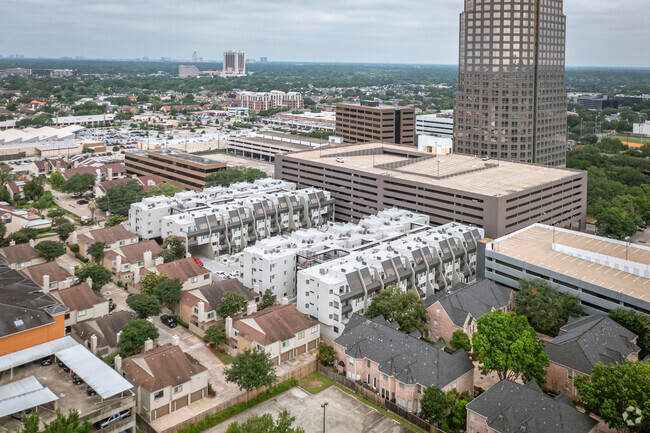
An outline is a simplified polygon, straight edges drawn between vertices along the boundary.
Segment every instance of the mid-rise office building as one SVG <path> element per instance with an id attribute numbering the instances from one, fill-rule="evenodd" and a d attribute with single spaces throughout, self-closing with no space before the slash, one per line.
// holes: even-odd
<path id="1" fill-rule="evenodd" d="M 196 190 L 200 190 L 206 186 L 208 176 L 221 170 L 227 169 L 227 163 L 189 154 L 178 150 L 161 149 L 130 152 L 125 155 L 125 162 L 126 170 L 129 175 L 157 175 L 166 180 L 176 182 L 186 188 Z"/>
<path id="2" fill-rule="evenodd" d="M 302 96 L 299 92 L 286 92 L 274 90 L 270 92 L 244 92 L 240 93 L 241 106 L 249 109 L 250 110 L 263 111 L 278 108 L 285 108 L 293 110 L 304 108 L 304 102 Z"/>
<path id="3" fill-rule="evenodd" d="M 598 111 L 607 108 L 618 108 L 619 104 L 619 101 L 615 99 L 609 99 L 607 95 L 596 96 L 586 95 L 581 95 L 573 97 L 573 103 L 577 105 L 581 106 L 590 110 Z"/>
<path id="4" fill-rule="evenodd" d="M 382 105 L 377 101 L 362 101 L 358 103 L 336 103 L 336 135 L 342 137 L 344 143 L 381 142 L 415 146 L 415 109 L 411 107 L 399 107 Z"/>
<path id="5" fill-rule="evenodd" d="M 262 239 L 306 227 L 320 226 L 333 219 L 334 209 L 329 192 L 315 189 L 296 190 L 295 184 L 269 179 L 261 179 L 252 184 L 248 183 L 234 184 L 228 187 L 205 188 L 202 192 L 189 191 L 178 193 L 171 197 L 147 197 L 141 202 L 132 204 L 129 213 L 129 228 L 146 240 L 173 235 L 186 239 L 186 248 L 189 252 L 210 257 L 234 253 Z"/>
<path id="6" fill-rule="evenodd" d="M 179 70 L 178 74 L 179 78 L 182 78 L 197 77 L 200 75 L 200 71 L 196 66 L 192 65 L 179 65 Z"/>
<path id="7" fill-rule="evenodd" d="M 460 17 L 459 91 L 455 94 L 454 128 L 455 152 L 553 166 L 564 166 L 566 161 L 567 124 L 566 120 L 567 102 L 564 85 L 566 17 L 563 13 L 563 0 L 520 0 L 465 0 L 465 8 Z"/>
<path id="8" fill-rule="evenodd" d="M 601 313 L 616 309 L 631 309 L 644 314 L 650 314 L 650 247 L 540 224 L 535 224 L 511 234 L 494 240 L 487 240 L 479 244 L 479 275 L 518 289 L 520 279 L 544 279 L 561 291 L 578 297 L 583 308 L 589 313 Z"/>
<path id="9" fill-rule="evenodd" d="M 447 117 L 437 114 L 427 114 L 425 115 L 420 115 L 416 116 L 416 135 L 428 135 L 438 137 L 453 138 L 453 117 Z"/>
<path id="10" fill-rule="evenodd" d="M 234 50 L 224 51 L 223 58 L 223 67 L 221 75 L 223 77 L 229 77 L 246 76 L 246 70 L 245 53 L 241 51 Z"/>
<path id="11" fill-rule="evenodd" d="M 299 188 L 312 187 L 328 189 L 336 202 L 336 220 L 349 221 L 358 220 L 385 208 L 397 207 L 429 216 L 432 224 L 440 225 L 452 221 L 484 228 L 486 235 L 493 238 L 502 236 L 538 222 L 555 223 L 559 226 L 577 225 L 584 229 L 586 218 L 586 201 L 587 173 L 582 171 L 459 155 L 442 155 L 424 154 L 408 147 L 376 143 L 355 145 L 329 146 L 317 150 L 275 155 L 276 178 L 296 183 Z"/>

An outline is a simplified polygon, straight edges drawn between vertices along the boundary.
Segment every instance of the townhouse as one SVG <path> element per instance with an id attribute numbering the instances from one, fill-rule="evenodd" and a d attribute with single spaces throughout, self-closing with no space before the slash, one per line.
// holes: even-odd
<path id="1" fill-rule="evenodd" d="M 496 310 L 500 310 L 506 313 L 512 311 L 514 307 L 514 290 L 490 280 L 483 280 L 468 284 L 459 284 L 447 291 L 438 292 L 426 298 L 424 302 L 429 320 L 426 325 L 429 338 L 435 341 L 442 337 L 448 344 L 456 330 L 462 330 L 471 338 L 476 329 L 476 321 L 482 316 Z"/>
<path id="2" fill-rule="evenodd" d="M 87 253 L 87 249 L 92 245 L 98 242 L 103 242 L 105 251 L 113 250 L 131 244 L 136 244 L 139 240 L 137 235 L 128 231 L 123 224 L 111 227 L 93 230 L 83 233 L 73 232 L 71 239 L 71 243 L 75 243 L 79 245 L 79 254 L 87 258 L 90 258 Z"/>
<path id="3" fill-rule="evenodd" d="M 0 248 L 0 257 L 5 260 L 6 264 L 9 268 L 18 270 L 32 266 L 45 263 L 46 261 L 40 254 L 40 252 L 34 248 L 34 242 L 33 240 L 28 243 L 19 244 L 11 246 Z"/>
<path id="4" fill-rule="evenodd" d="M 126 285 L 139 283 L 140 277 L 140 271 L 144 268 L 150 268 L 157 264 L 162 264 L 162 258 L 157 258 L 162 249 L 153 239 L 148 241 L 126 244 L 107 251 L 103 254 L 103 266 L 107 269 L 111 271 L 116 282 L 121 282 Z"/>
<path id="5" fill-rule="evenodd" d="M 63 268 L 55 262 L 48 262 L 24 268 L 18 272 L 32 280 L 42 288 L 45 293 L 47 293 L 52 290 L 59 290 L 68 288 L 78 280 L 69 270 Z"/>
<path id="6" fill-rule="evenodd" d="M 210 270 L 198 265 L 191 257 L 182 259 L 167 263 L 159 264 L 151 268 L 146 268 L 142 269 L 140 275 L 143 276 L 150 272 L 154 272 L 158 274 L 166 274 L 169 279 L 178 279 L 182 284 L 182 290 L 186 291 L 195 289 L 212 284 L 212 276 Z"/>
<path id="7" fill-rule="evenodd" d="M 123 310 L 96 318 L 83 321 L 72 325 L 70 334 L 74 339 L 94 353 L 100 353 L 104 356 L 114 352 L 116 350 L 121 330 L 128 323 L 134 319 L 132 311 Z"/>
<path id="8" fill-rule="evenodd" d="M 53 291 L 50 294 L 69 309 L 65 316 L 65 325 L 68 330 L 72 326 L 83 321 L 95 319 L 109 314 L 109 301 L 94 290 L 86 283 L 81 284 Z"/>
<path id="9" fill-rule="evenodd" d="M 381 316 L 371 319 L 355 314 L 350 319 L 344 331 L 333 343 L 337 358 L 336 368 L 350 380 L 365 384 L 384 398 L 413 413 L 418 413 L 425 388 L 432 385 L 437 386 L 445 392 L 456 390 L 460 393 L 474 391 L 474 365 L 466 352 L 462 349 L 452 354 L 445 351 L 442 342 L 434 345 L 420 339 L 419 331 L 409 335 L 399 332 L 397 323 L 389 323 Z"/>

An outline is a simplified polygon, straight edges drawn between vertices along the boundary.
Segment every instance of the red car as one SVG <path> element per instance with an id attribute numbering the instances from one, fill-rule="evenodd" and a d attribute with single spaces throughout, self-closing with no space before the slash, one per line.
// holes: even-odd
<path id="1" fill-rule="evenodd" d="M 204 265 L 202 261 L 198 258 L 195 257 L 195 258 L 192 259 L 200 266 L 203 267 Z"/>

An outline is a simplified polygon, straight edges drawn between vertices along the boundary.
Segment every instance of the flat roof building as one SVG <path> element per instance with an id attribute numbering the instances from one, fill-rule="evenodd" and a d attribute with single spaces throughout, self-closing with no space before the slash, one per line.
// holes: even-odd
<path id="1" fill-rule="evenodd" d="M 167 180 L 177 182 L 188 189 L 201 190 L 206 184 L 206 178 L 210 175 L 219 171 L 227 169 L 227 163 L 189 154 L 178 150 L 162 149 L 132 152 L 125 155 L 126 172 L 130 175 L 157 175 Z"/>
<path id="2" fill-rule="evenodd" d="M 499 237 L 538 222 L 556 223 L 560 226 L 568 226 L 576 222 L 582 229 L 585 225 L 587 172 L 507 161 L 489 160 L 463 155 L 440 155 L 424 154 L 408 147 L 376 143 L 366 143 L 325 148 L 276 156 L 275 169 L 276 178 L 294 182 L 300 189 L 311 186 L 330 190 L 335 201 L 337 220 L 348 221 L 357 220 L 385 208 L 396 207 L 428 215 L 435 226 L 452 221 L 483 227 L 488 237 Z"/>
<path id="3" fill-rule="evenodd" d="M 427 114 L 416 116 L 416 135 L 429 135 L 437 137 L 442 137 L 453 138 L 453 118 L 449 117 L 444 117 L 438 114 Z"/>
<path id="4" fill-rule="evenodd" d="M 227 142 L 227 151 L 232 154 L 271 162 L 275 161 L 275 156 L 279 153 L 289 153 L 307 150 L 327 145 L 328 141 L 313 138 L 296 136 L 274 132 L 261 132 L 249 137 L 242 136 L 238 137 L 230 137 Z"/>
<path id="5" fill-rule="evenodd" d="M 345 143 L 377 142 L 394 143 L 414 146 L 416 144 L 415 137 L 415 109 L 411 107 L 400 107 L 381 105 L 376 101 L 362 101 L 358 103 L 336 103 L 336 135 L 342 137 Z"/>
<path id="6" fill-rule="evenodd" d="M 511 234 L 494 240 L 487 240 L 479 244 L 479 275 L 518 289 L 518 282 L 522 279 L 540 279 L 547 280 L 561 291 L 577 296 L 584 309 L 590 313 L 605 312 L 615 309 L 632 309 L 645 314 L 650 314 L 650 247 L 615 240 L 540 224 L 535 224 Z"/>

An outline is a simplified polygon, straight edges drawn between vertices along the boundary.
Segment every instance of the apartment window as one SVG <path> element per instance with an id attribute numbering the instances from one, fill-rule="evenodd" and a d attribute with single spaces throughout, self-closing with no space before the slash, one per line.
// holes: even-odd
<path id="1" fill-rule="evenodd" d="M 174 387 L 174 394 L 178 393 L 182 391 L 182 385 L 177 385 L 179 386 Z"/>
<path id="2" fill-rule="evenodd" d="M 474 420 L 474 413 L 470 412 L 470 421 L 473 422 Z"/>
<path id="3" fill-rule="evenodd" d="M 215 318 L 215 314 L 217 314 L 213 311 L 207 314 L 207 318 L 210 319 L 211 319 Z"/>
<path id="4" fill-rule="evenodd" d="M 440 309 L 437 308 L 436 311 L 436 316 L 440 316 Z"/>
<path id="5" fill-rule="evenodd" d="M 354 366 L 354 359 L 350 357 L 349 358 L 349 364 L 350 366 Z"/>
<path id="6" fill-rule="evenodd" d="M 164 390 L 160 390 L 162 391 L 155 392 L 154 395 L 154 399 L 157 400 L 163 397 L 164 395 Z"/>
<path id="7" fill-rule="evenodd" d="M 193 277 L 191 280 L 192 283 L 196 283 L 198 281 L 198 277 Z"/>
<path id="8" fill-rule="evenodd" d="M 285 348 L 289 346 L 290 341 L 288 340 L 284 341 L 282 343 L 282 348 Z"/>
<path id="9" fill-rule="evenodd" d="M 125 240 L 124 242 L 123 240 L 119 242 L 120 247 L 121 246 L 125 244 Z"/>
<path id="10" fill-rule="evenodd" d="M 129 268 L 129 264 L 125 264 L 124 267 L 125 270 L 128 270 Z"/>
<path id="11" fill-rule="evenodd" d="M 312 326 L 311 333 L 314 334 L 318 332 L 318 326 L 314 326 L 313 328 Z"/>
<path id="12" fill-rule="evenodd" d="M 49 284 L 50 289 L 51 288 L 54 288 L 56 286 L 56 282 L 53 282 Z"/>
<path id="13" fill-rule="evenodd" d="M 197 307 L 193 307 L 193 313 L 197 315 L 198 315 L 198 309 Z"/>
<path id="14" fill-rule="evenodd" d="M 25 263 L 19 263 L 18 266 L 19 269 L 24 267 L 25 265 Z"/>
<path id="15" fill-rule="evenodd" d="M 144 261 L 139 261 L 138 264 L 138 266 L 144 266 Z"/>
<path id="16" fill-rule="evenodd" d="M 205 274 L 203 278 L 205 280 L 210 278 L 210 274 Z"/>
<path id="17" fill-rule="evenodd" d="M 422 389 L 420 385 L 416 385 L 416 389 L 418 394 L 421 394 L 422 393 Z"/>
<path id="18" fill-rule="evenodd" d="M 400 389 L 404 389 L 405 387 L 403 383 L 399 383 L 399 387 Z"/>
<path id="19" fill-rule="evenodd" d="M 367 368 L 370 368 L 370 360 L 367 360 Z"/>
<path id="20" fill-rule="evenodd" d="M 438 323 L 437 320 L 434 320 L 434 328 L 437 328 L 438 327 Z"/>
<path id="21" fill-rule="evenodd" d="M 300 339 L 304 338 L 305 334 L 305 333 L 306 332 L 302 331 L 298 333 L 298 339 Z"/>
<path id="22" fill-rule="evenodd" d="M 82 317 L 86 315 L 86 310 L 78 310 L 77 316 Z"/>
<path id="23" fill-rule="evenodd" d="M 385 374 L 382 375 L 382 380 L 386 381 L 388 380 L 388 376 Z"/>
<path id="24" fill-rule="evenodd" d="M 573 372 L 569 370 L 568 373 L 568 379 L 573 379 Z"/>

